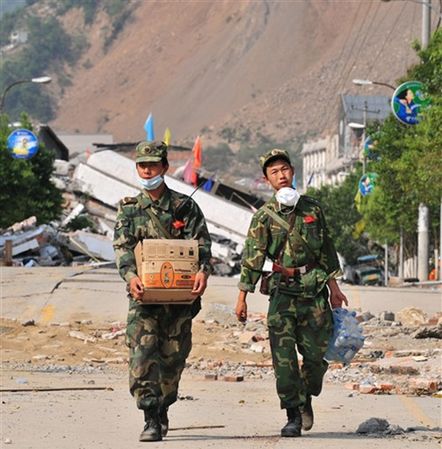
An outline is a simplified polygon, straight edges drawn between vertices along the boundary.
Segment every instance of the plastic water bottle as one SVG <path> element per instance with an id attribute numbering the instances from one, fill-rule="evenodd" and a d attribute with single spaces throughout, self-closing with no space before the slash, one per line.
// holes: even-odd
<path id="1" fill-rule="evenodd" d="M 330 340 L 327 351 L 324 357 L 325 360 L 341 362 L 348 365 L 355 355 L 363 346 L 365 338 L 362 333 L 362 329 L 357 320 L 356 319 L 356 312 L 351 312 L 346 309 L 340 308 L 333 310 L 333 334 Z"/>

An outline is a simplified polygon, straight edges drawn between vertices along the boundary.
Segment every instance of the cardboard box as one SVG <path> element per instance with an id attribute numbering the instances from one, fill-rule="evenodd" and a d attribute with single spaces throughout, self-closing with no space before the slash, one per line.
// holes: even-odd
<path id="1" fill-rule="evenodd" d="M 143 302 L 148 303 L 177 304 L 191 304 L 198 296 L 191 293 L 199 267 L 198 254 L 198 244 L 197 240 L 171 239 L 146 239 L 136 245 L 134 252 L 137 266 L 137 272 L 144 286 Z"/>

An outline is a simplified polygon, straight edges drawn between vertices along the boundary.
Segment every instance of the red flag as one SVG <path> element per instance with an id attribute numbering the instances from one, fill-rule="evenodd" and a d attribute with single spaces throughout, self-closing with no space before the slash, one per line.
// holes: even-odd
<path id="1" fill-rule="evenodd" d="M 202 146 L 200 136 L 197 136 L 192 150 L 193 156 L 193 161 L 192 182 L 193 186 L 197 186 L 198 182 L 198 171 L 201 167 L 202 161 Z"/>
<path id="2" fill-rule="evenodd" d="M 202 159 L 202 146 L 200 136 L 197 136 L 192 151 L 194 159 L 194 163 L 193 165 L 195 169 L 199 169 L 201 167 Z"/>
<path id="3" fill-rule="evenodd" d="M 193 183 L 193 175 L 194 173 L 192 165 L 192 160 L 193 159 L 189 158 L 184 167 L 183 176 L 183 181 L 189 184 Z"/>

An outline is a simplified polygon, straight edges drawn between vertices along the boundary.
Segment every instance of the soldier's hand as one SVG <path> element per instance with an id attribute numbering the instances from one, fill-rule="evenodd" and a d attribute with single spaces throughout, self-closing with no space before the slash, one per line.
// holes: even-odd
<path id="1" fill-rule="evenodd" d="M 203 294 L 207 286 L 207 274 L 204 272 L 198 272 L 195 277 L 195 280 L 192 291 L 191 293 L 199 296 Z"/>
<path id="2" fill-rule="evenodd" d="M 129 290 L 132 297 L 136 300 L 141 300 L 143 295 L 144 289 L 142 282 L 139 277 L 134 277 L 130 280 L 129 285 Z"/>
<path id="3" fill-rule="evenodd" d="M 343 302 L 347 307 L 348 305 L 348 301 L 346 297 L 339 288 L 336 290 L 331 290 L 330 293 L 330 302 L 332 309 L 338 308 L 342 307 Z"/>
<path id="4" fill-rule="evenodd" d="M 235 310 L 235 315 L 236 313 L 237 319 L 241 322 L 245 322 L 247 319 L 247 303 L 245 299 L 241 297 L 241 294 L 238 298 Z"/>

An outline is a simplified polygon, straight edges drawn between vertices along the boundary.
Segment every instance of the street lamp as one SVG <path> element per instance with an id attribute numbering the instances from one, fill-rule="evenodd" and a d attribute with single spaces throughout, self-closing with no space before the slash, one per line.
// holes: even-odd
<path id="1" fill-rule="evenodd" d="M 388 87 L 393 90 L 397 89 L 392 85 L 387 83 L 376 81 L 369 80 L 365 79 L 354 79 L 352 80 L 353 84 L 360 86 L 369 85 L 379 85 L 383 86 Z"/>
<path id="2" fill-rule="evenodd" d="M 41 76 L 43 77 L 38 77 L 29 79 L 25 79 L 16 81 L 7 86 L 5 90 L 3 92 L 0 102 L 0 113 L 2 113 L 7 92 L 13 87 L 19 84 L 27 83 L 46 84 L 50 83 L 52 80 L 52 78 L 48 76 Z"/>

